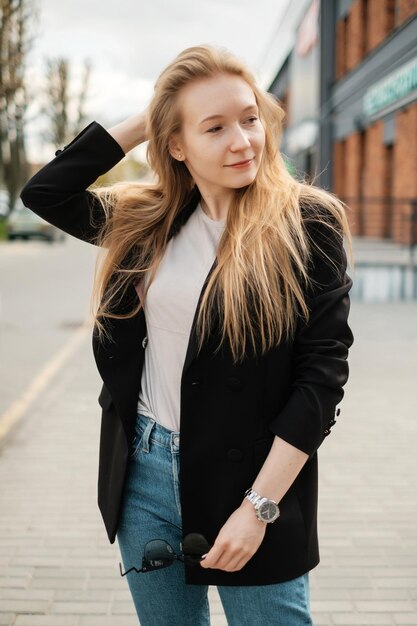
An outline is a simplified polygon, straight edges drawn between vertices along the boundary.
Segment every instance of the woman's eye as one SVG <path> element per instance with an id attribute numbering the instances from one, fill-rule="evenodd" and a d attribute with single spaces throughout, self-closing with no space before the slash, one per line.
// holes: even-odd
<path id="1" fill-rule="evenodd" d="M 222 128 L 221 126 L 217 126 L 208 130 L 207 132 L 212 133 L 216 132 L 217 130 Z M 253 116 L 246 120 L 252 123 L 254 123 L 259 119 L 255 116 Z"/>

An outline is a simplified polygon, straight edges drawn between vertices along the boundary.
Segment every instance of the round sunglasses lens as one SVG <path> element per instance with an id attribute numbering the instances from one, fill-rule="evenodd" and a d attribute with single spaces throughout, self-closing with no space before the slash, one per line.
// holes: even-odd
<path id="1" fill-rule="evenodd" d="M 209 551 L 211 547 L 207 541 L 204 536 L 198 533 L 189 533 L 184 539 L 183 545 L 183 549 L 184 557 L 185 561 L 191 565 L 195 565 L 199 564 L 201 560 L 201 556 Z"/>
<path id="2" fill-rule="evenodd" d="M 201 556 L 209 551 L 211 547 L 207 541 L 204 536 L 198 533 L 190 533 L 184 538 L 183 547 L 183 552 L 186 554 L 191 555 L 195 557 Z"/>
<path id="3" fill-rule="evenodd" d="M 148 566 L 155 569 L 166 567 L 172 563 L 175 559 L 175 556 L 172 547 L 166 542 L 162 540 L 152 540 L 145 546 L 144 555 L 145 560 Z"/>

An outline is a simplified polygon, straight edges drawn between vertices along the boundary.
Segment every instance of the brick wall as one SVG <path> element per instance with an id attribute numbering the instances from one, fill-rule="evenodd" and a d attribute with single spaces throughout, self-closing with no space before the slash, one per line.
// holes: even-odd
<path id="1" fill-rule="evenodd" d="M 396 25 L 398 26 L 402 24 L 406 21 L 413 16 L 417 14 L 417 0 L 396 0 Z"/>
<path id="2" fill-rule="evenodd" d="M 368 0 L 368 8 L 366 18 L 366 28 L 365 47 L 364 52 L 368 53 L 382 43 L 386 37 L 390 34 L 395 25 L 395 0 Z"/>
<path id="3" fill-rule="evenodd" d="M 384 204 L 370 199 L 379 198 L 384 196 L 384 178 L 385 170 L 383 136 L 384 125 L 382 121 L 378 120 L 369 126 L 366 131 L 365 147 L 364 152 L 364 175 L 363 182 L 364 210 L 364 235 L 372 237 L 384 237 Z"/>
<path id="4" fill-rule="evenodd" d="M 347 14 L 336 23 L 336 49 L 335 78 L 340 79 L 344 74 L 357 66 L 365 56 L 381 44 L 391 34 L 394 29 L 399 27 L 407 20 L 417 15 L 417 0 L 354 0 Z"/>
<path id="5" fill-rule="evenodd" d="M 333 168 L 334 178 L 333 187 L 337 195 L 347 202 L 349 209 L 346 213 L 352 234 L 358 236 L 363 234 L 363 217 L 361 205 L 359 199 L 361 192 L 361 182 L 363 171 L 361 160 L 361 137 L 360 133 L 353 133 L 343 141 L 336 142 L 334 145 L 334 164 Z"/>
<path id="6" fill-rule="evenodd" d="M 349 71 L 357 65 L 363 57 L 364 51 L 365 25 L 364 14 L 364 0 L 355 0 L 352 5 L 351 9 L 345 21 L 346 27 L 345 38 L 346 36 L 346 58 L 345 65 L 346 71 Z"/>
<path id="7" fill-rule="evenodd" d="M 334 145 L 334 175 L 333 186 L 338 196 L 359 198 L 363 195 L 364 201 L 350 201 L 348 216 L 353 234 L 371 237 L 391 237 L 397 242 L 410 243 L 410 218 L 411 206 L 403 202 L 391 202 L 391 198 L 417 198 L 417 103 L 396 114 L 396 138 L 393 147 L 383 145 L 384 124 L 382 120 L 376 121 L 362 133 L 354 133 Z M 355 0 L 346 15 L 336 23 L 336 48 L 335 79 L 339 80 L 362 61 L 365 56 L 383 43 L 394 30 L 417 15 L 417 0 Z M 370 200 L 376 197 L 382 198 L 386 201 Z M 415 235 L 417 240 L 417 223 Z"/>
<path id="8" fill-rule="evenodd" d="M 407 198 L 417 198 L 417 104 L 415 103 L 396 114 L 396 141 L 394 151 L 394 162 L 393 193 L 394 197 Z M 411 210 L 411 205 L 403 204 L 394 208 L 398 216 L 400 213 L 405 217 L 395 220 L 393 237 L 397 241 L 401 241 L 408 244 L 410 240 L 410 229 L 409 222 L 407 218 L 410 214 Z M 414 226 L 414 235 L 416 241 L 417 239 L 417 225 Z"/>
<path id="9" fill-rule="evenodd" d="M 356 132 L 346 137 L 344 141 L 335 142 L 333 152 L 334 163 L 333 168 L 334 175 L 333 188 L 338 196 L 345 198 L 350 209 L 347 215 L 353 235 L 380 238 L 389 237 L 398 243 L 409 244 L 411 236 L 410 216 L 412 207 L 408 200 L 417 198 L 417 103 L 396 114 L 396 136 L 394 145 L 390 147 L 385 145 L 383 140 L 384 124 L 382 120 L 376 121 L 362 133 Z M 414 227 L 414 239 L 417 240 L 417 223 Z"/>

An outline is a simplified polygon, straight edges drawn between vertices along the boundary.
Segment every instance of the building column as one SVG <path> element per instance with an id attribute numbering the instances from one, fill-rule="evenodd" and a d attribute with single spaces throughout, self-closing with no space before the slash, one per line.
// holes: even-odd
<path id="1" fill-rule="evenodd" d="M 335 2 L 332 0 L 322 0 L 321 3 L 319 21 L 320 19 L 320 61 L 319 84 L 319 132 L 317 158 L 317 169 L 320 174 L 317 179 L 317 184 L 324 188 L 332 189 L 333 181 L 332 152 L 333 154 L 333 139 L 331 93 L 331 89 L 335 74 Z"/>

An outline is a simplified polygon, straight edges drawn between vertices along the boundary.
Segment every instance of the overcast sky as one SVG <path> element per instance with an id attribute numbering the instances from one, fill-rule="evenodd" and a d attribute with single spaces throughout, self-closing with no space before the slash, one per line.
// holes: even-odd
<path id="1" fill-rule="evenodd" d="M 33 0 L 40 11 L 34 46 L 28 60 L 28 83 L 37 95 L 35 103 L 28 113 L 28 118 L 35 114 L 41 100 L 44 83 L 45 57 L 67 57 L 71 63 L 72 91 L 77 92 L 84 58 L 90 58 L 93 66 L 87 110 L 88 121 L 96 120 L 107 127 L 146 107 L 151 97 L 155 80 L 164 67 L 184 48 L 204 43 L 218 44 L 226 47 L 246 61 L 262 86 L 265 81 L 265 59 L 276 29 L 290 0 L 219 0 L 122 0 L 110 2 L 106 0 Z M 28 144 L 29 158 L 34 160 L 51 158 L 51 146 L 40 149 L 38 138 L 40 125 L 38 120 L 28 125 Z"/>

